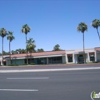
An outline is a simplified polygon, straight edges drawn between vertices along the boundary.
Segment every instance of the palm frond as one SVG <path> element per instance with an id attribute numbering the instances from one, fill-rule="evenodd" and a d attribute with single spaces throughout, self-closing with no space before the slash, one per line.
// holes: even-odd
<path id="1" fill-rule="evenodd" d="M 8 34 L 7 33 L 6 29 L 2 28 L 1 28 L 0 32 L 0 36 L 3 37 L 4 37 Z"/>
<path id="2" fill-rule="evenodd" d="M 9 31 L 8 30 L 7 40 L 11 41 L 10 42 L 16 38 L 13 36 L 13 32 Z"/>
<path id="3" fill-rule="evenodd" d="M 23 25 L 21 30 L 23 34 L 24 32 L 26 35 L 29 31 L 30 32 L 31 29 L 30 28 L 26 23 L 25 25 Z"/>
<path id="4" fill-rule="evenodd" d="M 96 19 L 95 18 L 92 22 L 92 26 L 95 28 L 98 28 L 100 25 L 100 20 Z"/>
<path id="5" fill-rule="evenodd" d="M 86 30 L 87 32 L 88 26 L 83 22 L 79 23 L 79 24 L 77 28 L 78 31 L 84 33 Z"/>

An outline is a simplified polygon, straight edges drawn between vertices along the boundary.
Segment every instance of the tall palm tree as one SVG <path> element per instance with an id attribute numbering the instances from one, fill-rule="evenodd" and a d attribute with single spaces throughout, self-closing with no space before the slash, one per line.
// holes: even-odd
<path id="1" fill-rule="evenodd" d="M 34 51 L 35 47 L 36 47 L 35 42 L 31 37 L 28 41 L 27 39 L 27 50 L 30 54 L 30 58 L 31 57 L 31 53 Z"/>
<path id="2" fill-rule="evenodd" d="M 83 22 L 79 23 L 79 24 L 77 28 L 77 29 L 80 33 L 81 31 L 83 35 L 83 50 L 84 62 L 86 62 L 85 54 L 85 50 L 84 37 L 84 32 L 87 31 L 88 27 L 84 22 Z"/>
<path id="3" fill-rule="evenodd" d="M 12 65 L 11 60 L 11 42 L 16 38 L 13 36 L 13 32 L 9 31 L 8 32 L 7 40 L 9 40 L 9 50 L 10 62 Z"/>
<path id="4" fill-rule="evenodd" d="M 100 35 L 98 29 L 99 26 L 100 28 L 100 20 L 96 19 L 95 18 L 92 22 L 92 26 L 95 28 L 96 28 L 99 39 L 100 41 Z"/>
<path id="5" fill-rule="evenodd" d="M 4 38 L 7 34 L 7 33 L 6 29 L 2 28 L 1 27 L 0 34 L 1 38 L 2 36 L 2 60 L 1 65 L 3 65 L 3 50 Z"/>
<path id="6" fill-rule="evenodd" d="M 54 47 L 54 51 L 59 51 L 60 49 L 60 45 L 58 44 L 57 43 Z"/>
<path id="7" fill-rule="evenodd" d="M 24 32 L 26 39 L 26 43 L 27 41 L 27 35 L 30 31 L 31 30 L 29 26 L 26 24 L 22 26 L 22 30 L 21 30 L 23 34 Z M 28 56 L 28 51 L 26 51 L 27 55 Z M 27 58 L 27 65 L 28 63 L 28 57 Z M 27 48 L 27 42 L 26 44 L 26 48 Z M 27 50 L 28 49 L 26 49 L 26 50 Z"/>

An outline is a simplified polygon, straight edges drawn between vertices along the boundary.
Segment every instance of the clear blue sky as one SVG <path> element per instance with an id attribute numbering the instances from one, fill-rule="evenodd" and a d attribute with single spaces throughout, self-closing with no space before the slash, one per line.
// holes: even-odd
<path id="1" fill-rule="evenodd" d="M 24 24 L 28 24 L 31 28 L 31 32 L 28 34 L 28 38 L 32 38 L 37 42 L 35 42 L 37 47 L 35 48 L 42 48 L 46 51 L 48 51 L 52 50 L 55 44 L 59 44 L 61 49 L 69 50 L 72 49 L 78 49 L 82 48 L 82 33 L 79 33 L 76 29 L 79 23 L 81 22 L 85 22 L 88 26 L 88 30 L 89 31 L 85 32 L 85 48 L 91 48 L 100 46 L 100 44 L 97 33 L 96 34 L 96 29 L 92 28 L 90 25 L 90 24 L 95 18 L 100 19 L 100 0 L 0 0 L 0 28 L 4 27 L 6 29 L 9 31 L 13 31 L 16 39 L 11 43 L 11 48 L 14 50 L 20 48 L 25 48 L 25 36 L 22 32 L 21 34 L 21 29 Z M 7 51 L 9 50 L 8 42 L 5 36 L 4 41 L 4 50 Z M 0 53 L 1 51 L 1 47 L 2 45 L 0 41 L 0 43 Z M 1 38 L 0 36 L 0 40 L 1 42 Z"/>

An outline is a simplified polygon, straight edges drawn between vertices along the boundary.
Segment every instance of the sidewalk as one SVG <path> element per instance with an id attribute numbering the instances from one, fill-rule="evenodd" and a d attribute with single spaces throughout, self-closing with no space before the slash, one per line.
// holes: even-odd
<path id="1" fill-rule="evenodd" d="M 69 67 L 70 66 L 100 66 L 100 63 L 91 63 L 89 64 L 54 64 L 42 65 L 25 65 L 13 66 L 0 66 L 1 67 L 29 67 L 33 66 L 31 67 L 42 66 L 48 66 L 46 67 L 51 66 L 56 66 L 54 67 L 58 66 L 62 66 L 60 67 L 64 66 L 68 67 L 67 66 Z"/>

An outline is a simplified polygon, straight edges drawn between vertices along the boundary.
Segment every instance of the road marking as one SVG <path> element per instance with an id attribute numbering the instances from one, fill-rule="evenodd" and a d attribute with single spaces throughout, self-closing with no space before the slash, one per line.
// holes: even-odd
<path id="1" fill-rule="evenodd" d="M 37 89 L 0 89 L 0 91 L 21 91 L 26 92 L 30 92 L 39 91 Z"/>
<path id="2" fill-rule="evenodd" d="M 52 69 L 37 69 L 23 70 L 0 70 L 0 73 L 13 73 L 18 72 L 16 73 L 21 72 L 43 72 L 56 71 L 73 71 L 77 70 L 75 71 L 80 70 L 91 70 L 100 69 L 100 67 L 91 67 L 87 68 L 66 68 Z"/>
<path id="3" fill-rule="evenodd" d="M 30 78 L 26 77 L 28 78 L 6 78 L 9 79 L 15 80 L 18 79 L 49 79 L 49 77 L 34 77 Z"/>

